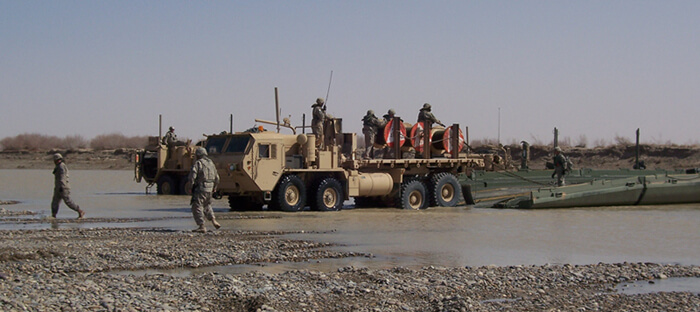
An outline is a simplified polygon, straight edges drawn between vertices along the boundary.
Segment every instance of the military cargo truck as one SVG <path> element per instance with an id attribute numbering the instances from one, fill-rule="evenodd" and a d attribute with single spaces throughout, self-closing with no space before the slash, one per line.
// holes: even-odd
<path id="1" fill-rule="evenodd" d="M 160 137 L 149 137 L 148 144 L 145 148 L 135 152 L 134 156 L 135 170 L 134 168 L 135 180 L 140 183 L 143 180 L 149 184 L 145 187 L 148 194 L 150 188 L 155 185 L 157 189 L 157 194 L 168 195 L 184 195 L 188 193 L 185 187 L 186 179 L 193 162 L 195 147 L 190 145 L 188 141 L 182 145 L 168 147 L 160 141 Z"/>
<path id="2" fill-rule="evenodd" d="M 270 210 L 299 211 L 308 206 L 315 211 L 335 211 L 341 209 L 344 201 L 353 197 L 357 206 L 388 206 L 406 209 L 423 209 L 429 206 L 455 206 L 461 198 L 460 185 L 456 175 L 462 173 L 469 174 L 472 169 L 484 169 L 484 162 L 482 156 L 465 154 L 462 150 L 464 140 L 460 132 L 453 132 L 452 146 L 461 146 L 450 153 L 437 149 L 422 153 L 421 158 L 400 159 L 358 159 L 356 133 L 342 133 L 342 119 L 333 118 L 325 122 L 324 144 L 317 144 L 315 136 L 310 134 L 285 134 L 269 131 L 258 132 L 228 133 L 208 136 L 205 146 L 210 157 L 215 163 L 221 179 L 215 197 L 220 198 L 227 196 L 231 210 L 260 210 L 266 204 Z M 401 144 L 394 144 L 397 150 L 396 155 L 402 155 L 399 149 Z M 397 126 L 394 138 L 402 137 Z M 426 126 L 426 134 L 431 133 L 430 125 Z M 455 130 L 459 130 L 459 125 L 453 125 Z"/>

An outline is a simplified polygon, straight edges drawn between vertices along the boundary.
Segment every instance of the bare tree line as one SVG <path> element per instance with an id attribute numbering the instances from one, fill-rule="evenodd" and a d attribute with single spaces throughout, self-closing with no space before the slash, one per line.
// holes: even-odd
<path id="1" fill-rule="evenodd" d="M 26 133 L 11 137 L 7 137 L 0 140 L 0 150 L 9 151 L 39 151 L 55 149 L 72 150 L 91 148 L 95 150 L 108 150 L 120 148 L 143 148 L 148 143 L 148 136 L 134 136 L 128 137 L 119 133 L 115 133 L 99 135 L 92 139 L 88 140 L 79 135 L 61 137 L 32 133 Z"/>

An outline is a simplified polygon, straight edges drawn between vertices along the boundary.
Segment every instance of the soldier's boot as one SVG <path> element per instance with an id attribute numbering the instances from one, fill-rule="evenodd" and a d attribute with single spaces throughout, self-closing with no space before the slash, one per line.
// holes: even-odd
<path id="1" fill-rule="evenodd" d="M 83 219 L 85 214 L 84 210 L 81 210 L 78 206 L 78 219 Z"/>
<path id="2" fill-rule="evenodd" d="M 213 226 L 217 229 L 220 229 L 221 225 L 215 220 L 212 220 L 212 222 Z"/>
<path id="3" fill-rule="evenodd" d="M 204 225 L 202 224 L 203 225 L 199 225 L 198 228 L 197 228 L 191 231 L 194 232 L 201 233 L 205 233 L 207 231 Z"/>

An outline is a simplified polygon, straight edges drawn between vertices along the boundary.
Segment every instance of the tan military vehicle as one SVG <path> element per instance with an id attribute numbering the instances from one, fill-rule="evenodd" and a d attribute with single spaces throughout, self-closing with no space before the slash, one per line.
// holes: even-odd
<path id="1" fill-rule="evenodd" d="M 407 159 L 376 159 L 362 160 L 357 157 L 357 139 L 355 133 L 341 133 L 342 119 L 326 120 L 324 144 L 318 144 L 312 134 L 286 134 L 270 131 L 212 135 L 208 137 L 205 146 L 210 157 L 215 163 L 221 179 L 215 197 L 227 196 L 232 210 L 257 210 L 268 204 L 268 209 L 276 209 L 284 211 L 299 211 L 308 206 L 313 210 L 324 211 L 333 211 L 341 209 L 344 201 L 353 197 L 357 206 L 392 206 L 407 209 L 422 209 L 431 206 L 455 206 L 461 198 L 461 188 L 456 176 L 460 173 L 469 173 L 473 169 L 484 169 L 483 157 L 475 155 L 468 155 L 459 151 L 448 153 L 434 149 L 427 157 Z"/>
<path id="2" fill-rule="evenodd" d="M 155 184 L 157 188 L 157 194 L 168 195 L 184 195 L 189 193 L 185 187 L 186 180 L 193 163 L 195 147 L 190 145 L 188 141 L 182 145 L 169 147 L 161 143 L 159 137 L 149 137 L 149 144 L 143 149 L 136 151 L 134 155 L 135 171 L 135 180 L 140 183 L 143 180 L 149 184 L 146 187 L 146 193 Z"/>

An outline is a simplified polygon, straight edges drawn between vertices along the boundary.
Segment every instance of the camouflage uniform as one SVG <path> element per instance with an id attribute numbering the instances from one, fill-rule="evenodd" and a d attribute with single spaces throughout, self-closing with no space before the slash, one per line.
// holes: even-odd
<path id="1" fill-rule="evenodd" d="M 173 146 L 178 141 L 177 138 L 176 134 L 174 132 L 174 128 L 170 126 L 169 130 L 162 139 L 162 144 L 168 146 Z"/>
<path id="2" fill-rule="evenodd" d="M 442 127 L 446 126 L 439 121 L 431 112 L 431 105 L 427 103 L 426 102 L 420 110 L 417 120 L 419 122 L 424 122 L 429 121 L 432 123 L 438 124 L 444 126 Z"/>
<path id="3" fill-rule="evenodd" d="M 362 129 L 365 139 L 365 152 L 363 157 L 367 159 L 373 154 L 370 152 L 374 150 L 375 137 L 378 131 L 378 128 L 383 126 L 385 124 L 377 118 L 372 110 L 368 110 L 366 116 L 363 117 L 363 129 Z"/>
<path id="4" fill-rule="evenodd" d="M 211 205 L 212 199 L 212 195 L 219 183 L 219 177 L 214 164 L 207 156 L 206 150 L 200 146 L 195 153 L 197 160 L 192 167 L 188 177 L 188 185 L 192 186 L 191 208 L 195 222 L 199 227 L 193 231 L 202 232 L 206 232 L 204 225 L 204 217 L 212 222 L 215 228 L 221 227 L 216 220 Z"/>
<path id="5" fill-rule="evenodd" d="M 55 184 L 51 207 L 52 217 L 56 217 L 59 210 L 60 201 L 63 200 L 66 205 L 71 209 L 78 212 L 79 218 L 83 218 L 84 213 L 76 203 L 71 200 L 70 195 L 70 190 L 68 169 L 64 162 L 62 155 L 58 153 L 53 155 L 55 164 L 55 168 L 53 171 L 55 178 Z"/>
<path id="6" fill-rule="evenodd" d="M 323 123 L 326 118 L 326 114 L 322 107 L 325 101 L 321 98 L 318 98 L 312 106 L 313 107 L 312 114 L 312 131 L 316 138 L 316 144 L 322 146 L 323 136 Z"/>
<path id="7" fill-rule="evenodd" d="M 554 167 L 554 172 L 552 176 L 556 175 L 557 182 L 557 186 L 565 186 L 565 178 L 567 162 L 566 157 L 562 153 L 561 148 L 557 147 L 555 149 L 555 155 L 553 158 Z"/>

